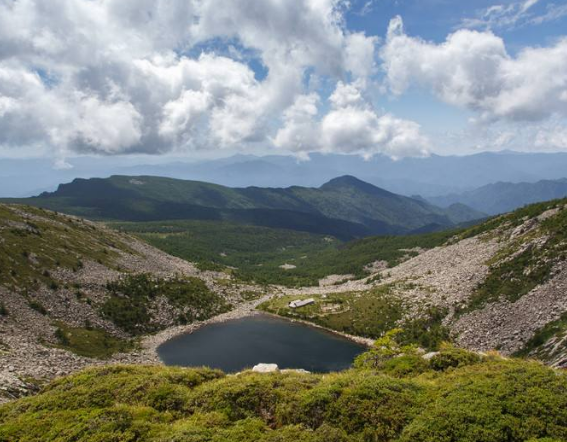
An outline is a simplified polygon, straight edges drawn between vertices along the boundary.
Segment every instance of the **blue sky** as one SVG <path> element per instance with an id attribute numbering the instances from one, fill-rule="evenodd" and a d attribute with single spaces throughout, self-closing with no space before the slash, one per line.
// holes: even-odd
<path id="1" fill-rule="evenodd" d="M 461 1 L 433 0 L 53 0 L 48 9 L 41 0 L 11 0 L 0 4 L 0 157 L 52 156 L 55 167 L 69 167 L 66 158 L 79 155 L 156 155 L 192 159 L 244 153 L 290 154 L 306 159 L 311 152 L 356 154 L 368 158 L 378 154 L 398 158 L 436 153 L 461 155 L 486 150 L 567 151 L 567 2 L 544 0 Z"/>
<path id="2" fill-rule="evenodd" d="M 466 1 L 442 0 L 355 0 L 345 17 L 348 28 L 383 38 L 391 19 L 399 14 L 403 19 L 406 31 L 410 35 L 441 44 L 445 41 L 447 35 L 461 29 L 467 19 L 481 17 L 486 10 L 497 5 L 511 6 L 523 3 L 512 0 L 493 1 L 489 0 L 476 0 Z M 514 55 L 527 47 L 550 45 L 567 35 L 567 2 L 540 0 L 529 9 L 528 18 L 542 17 L 552 9 L 564 8 L 565 12 L 556 19 L 546 21 L 540 24 L 530 24 L 520 18 L 516 24 L 477 26 L 476 30 L 489 30 L 503 39 L 510 54 Z M 473 115 L 470 111 L 445 104 L 423 89 L 416 88 L 402 96 L 387 100 L 384 106 L 396 114 L 419 122 L 427 130 L 432 133 L 442 132 L 444 126 L 451 130 L 466 130 L 469 120 Z M 510 147 L 523 148 L 520 144 Z M 453 152 L 450 146 L 447 152 Z M 440 147 L 441 152 L 446 151 Z"/>
<path id="3" fill-rule="evenodd" d="M 399 15 L 403 17 L 408 33 L 419 36 L 425 39 L 440 42 L 444 41 L 447 34 L 460 28 L 463 20 L 481 15 L 485 10 L 496 5 L 514 5 L 522 2 L 511 0 L 492 1 L 486 0 L 458 1 L 454 0 L 376 0 L 372 1 L 364 0 L 355 0 L 346 16 L 349 29 L 360 30 L 373 35 L 384 36 L 389 22 L 392 17 Z M 505 38 L 512 52 L 527 45 L 539 45 L 546 44 L 560 36 L 564 36 L 567 28 L 567 15 L 555 20 L 547 21 L 543 26 L 518 24 L 519 26 L 508 26 L 498 27 L 492 30 Z M 560 6 L 566 2 L 541 0 L 532 7 L 529 12 L 533 16 L 543 16 L 551 5 Z"/>

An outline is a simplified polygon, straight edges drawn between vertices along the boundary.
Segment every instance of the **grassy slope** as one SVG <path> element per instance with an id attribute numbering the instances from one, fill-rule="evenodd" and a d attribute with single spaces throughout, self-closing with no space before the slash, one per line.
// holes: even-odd
<path id="1" fill-rule="evenodd" d="M 393 293 L 393 286 L 381 285 L 363 292 L 332 293 L 327 295 L 308 295 L 304 296 L 290 295 L 268 301 L 260 306 L 260 310 L 290 318 L 312 322 L 327 328 L 354 335 L 376 339 L 384 335 L 388 331 L 399 326 L 403 331 L 401 335 L 402 341 L 407 344 L 415 344 L 429 350 L 436 350 L 443 341 L 449 340 L 449 331 L 440 323 L 448 312 L 431 307 L 423 307 L 419 318 L 405 321 L 400 325 L 398 321 L 402 319 L 405 311 L 404 305 Z M 292 300 L 312 298 L 316 301 L 308 306 L 297 309 L 291 309 L 287 306 Z"/>
<path id="2" fill-rule="evenodd" d="M 178 221 L 141 223 L 112 223 L 113 227 L 133 233 L 153 245 L 173 255 L 197 263 L 204 268 L 218 269 L 226 266 L 235 267 L 234 273 L 242 280 L 254 280 L 260 283 L 274 283 L 292 286 L 317 285 L 320 278 L 333 274 L 350 274 L 360 277 L 367 275 L 363 268 L 372 262 L 382 260 L 393 266 L 401 259 L 416 254 L 405 250 L 417 247 L 430 248 L 440 245 L 456 234 L 451 231 L 423 235 L 403 236 L 371 237 L 346 243 L 331 237 L 281 229 L 274 229 L 219 222 Z M 285 270 L 279 267 L 284 264 L 296 265 L 295 269 Z"/>
<path id="3" fill-rule="evenodd" d="M 98 359 L 107 359 L 115 353 L 125 353 L 130 351 L 136 347 L 136 343 L 130 340 L 126 340 L 115 337 L 100 329 L 72 327 L 60 321 L 55 321 L 57 327 L 56 334 L 60 344 L 55 346 L 72 352 L 78 355 Z"/>
<path id="4" fill-rule="evenodd" d="M 133 253 L 117 232 L 74 218 L 56 214 L 52 212 L 27 206 L 7 206 L 0 203 L 0 239 L 2 246 L 0 250 L 0 284 L 16 289 L 32 289 L 41 283 L 50 286 L 53 282 L 49 272 L 59 267 L 71 269 L 78 269 L 85 260 L 97 261 L 109 267 L 114 267 L 120 250 Z"/>
<path id="5" fill-rule="evenodd" d="M 0 407 L 0 441 L 93 441 L 298 442 L 350 442 L 373 441 L 428 442 L 451 441 L 472 442 L 508 442 L 525 441 L 556 442 L 567 439 L 567 379 L 565 375 L 535 363 L 502 359 L 490 356 L 481 361 L 477 356 L 446 348 L 428 363 L 418 356 L 402 356 L 385 361 L 378 370 L 356 369 L 329 375 L 273 374 L 256 374 L 249 372 L 236 376 L 226 376 L 217 370 L 122 366 L 93 369 L 56 381 L 45 388 L 41 394 Z"/>

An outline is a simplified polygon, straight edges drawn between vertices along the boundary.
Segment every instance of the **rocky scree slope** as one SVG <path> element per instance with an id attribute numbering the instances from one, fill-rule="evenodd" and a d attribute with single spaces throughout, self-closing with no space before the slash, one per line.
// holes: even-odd
<path id="1" fill-rule="evenodd" d="M 426 251 L 392 268 L 385 266 L 366 279 L 333 286 L 291 290 L 282 289 L 283 299 L 316 296 L 316 304 L 302 311 L 292 311 L 273 301 L 262 306 L 266 310 L 352 332 L 352 321 L 358 321 L 357 334 L 378 335 L 395 326 L 417 329 L 416 333 L 425 335 L 433 329 L 444 329 L 438 336 L 450 338 L 463 347 L 477 351 L 498 350 L 504 354 L 536 357 L 554 366 L 567 367 L 567 200 L 563 199 L 532 205 L 508 214 L 494 218 L 482 224 L 463 231 L 443 245 Z M 378 313 L 370 315 L 367 309 L 378 301 L 379 308 L 392 313 L 392 321 L 383 321 L 382 329 L 376 327 Z"/>
<path id="2" fill-rule="evenodd" d="M 0 387 L 0 400 L 17 396 L 33 384 L 24 380 L 41 380 L 71 372 L 88 365 L 113 361 L 132 362 L 152 362 L 138 347 L 140 338 L 170 327 L 204 320 L 224 312 L 242 300 L 240 289 L 226 282 L 226 275 L 199 271 L 190 263 L 168 255 L 132 237 L 119 233 L 99 224 L 37 208 L 15 205 L 0 205 Z"/>

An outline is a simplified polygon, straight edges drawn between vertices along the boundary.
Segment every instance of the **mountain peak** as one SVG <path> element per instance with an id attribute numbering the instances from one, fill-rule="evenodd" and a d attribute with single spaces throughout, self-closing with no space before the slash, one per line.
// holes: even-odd
<path id="1" fill-rule="evenodd" d="M 345 175 L 338 177 L 334 178 L 329 181 L 321 186 L 321 189 L 328 188 L 351 187 L 358 187 L 371 186 L 370 184 L 363 181 L 351 175 Z"/>
<path id="2" fill-rule="evenodd" d="M 320 187 L 321 190 L 335 190 L 344 189 L 348 188 L 355 189 L 362 192 L 375 194 L 380 193 L 384 195 L 394 195 L 394 194 L 350 175 L 345 175 L 332 179 Z"/>

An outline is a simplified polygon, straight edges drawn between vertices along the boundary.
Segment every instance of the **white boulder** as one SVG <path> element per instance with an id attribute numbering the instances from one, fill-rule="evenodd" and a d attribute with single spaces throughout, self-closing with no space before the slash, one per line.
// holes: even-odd
<path id="1" fill-rule="evenodd" d="M 255 365 L 252 370 L 253 372 L 262 373 L 268 373 L 275 372 L 279 371 L 279 368 L 277 364 L 271 364 L 261 363 L 256 365 Z"/>
<path id="2" fill-rule="evenodd" d="M 426 360 L 430 360 L 434 357 L 440 353 L 438 352 L 430 352 L 423 355 L 422 354 L 422 358 Z"/>

